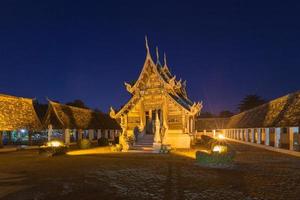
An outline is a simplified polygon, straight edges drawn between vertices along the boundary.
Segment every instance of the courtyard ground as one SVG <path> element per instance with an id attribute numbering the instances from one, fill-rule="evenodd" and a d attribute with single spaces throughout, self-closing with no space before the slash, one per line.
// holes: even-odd
<path id="1" fill-rule="evenodd" d="M 231 142 L 232 147 L 237 150 L 234 168 L 220 169 L 207 168 L 197 165 L 191 153 L 160 155 L 162 154 L 120 153 L 109 153 L 104 149 L 99 148 L 95 150 L 73 152 L 69 155 L 58 156 L 49 158 L 38 155 L 36 150 L 29 150 L 0 154 L 0 199 L 10 200 L 45 199 L 170 199 L 211 199 L 215 200 L 222 199 L 283 199 L 287 200 L 291 199 L 300 200 L 300 158 L 293 157 L 261 149 Z"/>

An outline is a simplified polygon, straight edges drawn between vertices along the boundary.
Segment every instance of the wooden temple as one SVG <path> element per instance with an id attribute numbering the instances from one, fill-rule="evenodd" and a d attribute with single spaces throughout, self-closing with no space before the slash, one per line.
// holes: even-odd
<path id="1" fill-rule="evenodd" d="M 141 72 L 135 83 L 131 84 L 125 82 L 125 86 L 127 90 L 131 95 L 130 99 L 122 108 L 116 111 L 111 107 L 110 115 L 111 117 L 119 120 L 122 128 L 122 135 L 128 137 L 136 135 L 134 131 L 138 130 L 138 140 L 142 140 L 146 137 L 148 138 L 152 136 L 153 145 L 160 143 L 163 135 L 163 144 L 170 145 L 176 148 L 190 148 L 190 134 L 194 132 L 195 128 L 195 117 L 199 114 L 203 104 L 199 102 L 198 103 L 191 101 L 188 97 L 186 89 L 186 81 L 178 80 L 177 81 L 176 76 L 172 75 L 167 64 L 166 57 L 164 54 L 164 61 L 163 65 L 160 64 L 158 51 L 156 48 L 157 60 L 155 63 L 153 60 L 150 53 L 148 43 L 146 37 L 146 47 L 147 55 Z"/>

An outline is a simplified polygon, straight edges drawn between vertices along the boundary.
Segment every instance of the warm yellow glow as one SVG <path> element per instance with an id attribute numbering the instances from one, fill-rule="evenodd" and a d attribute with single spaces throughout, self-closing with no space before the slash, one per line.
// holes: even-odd
<path id="1" fill-rule="evenodd" d="M 214 146 L 212 151 L 214 152 L 223 153 L 227 151 L 227 147 L 222 145 L 218 145 Z"/>
<path id="2" fill-rule="evenodd" d="M 51 141 L 47 143 L 47 146 L 50 147 L 58 147 L 63 146 L 63 143 L 59 141 Z"/>
<path id="3" fill-rule="evenodd" d="M 219 134 L 218 137 L 218 139 L 223 140 L 225 139 L 225 136 L 223 134 Z"/>
<path id="4" fill-rule="evenodd" d="M 99 147 L 97 148 L 90 149 L 80 150 L 76 150 L 68 152 L 67 151 L 67 155 L 77 156 L 80 155 L 91 155 L 100 154 L 104 154 L 115 153 L 111 151 L 110 147 Z"/>

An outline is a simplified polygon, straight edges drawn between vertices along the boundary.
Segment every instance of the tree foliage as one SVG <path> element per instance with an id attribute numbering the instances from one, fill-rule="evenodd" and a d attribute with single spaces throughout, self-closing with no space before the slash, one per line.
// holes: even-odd
<path id="1" fill-rule="evenodd" d="M 202 112 L 199 117 L 200 118 L 211 118 L 215 117 L 215 115 L 209 112 L 205 111 L 206 112 Z"/>
<path id="2" fill-rule="evenodd" d="M 266 100 L 265 100 L 259 96 L 254 94 L 250 95 L 246 95 L 242 100 L 238 106 L 239 113 L 240 112 L 242 112 L 256 107 L 265 103 L 266 103 Z"/>
<path id="3" fill-rule="evenodd" d="M 78 99 L 77 99 L 72 102 L 67 102 L 66 105 L 77 107 L 82 108 L 88 108 L 82 100 Z"/>
<path id="4" fill-rule="evenodd" d="M 223 118 L 227 118 L 233 116 L 234 114 L 234 113 L 228 110 L 223 110 L 225 111 L 221 111 L 219 114 L 219 117 Z"/>

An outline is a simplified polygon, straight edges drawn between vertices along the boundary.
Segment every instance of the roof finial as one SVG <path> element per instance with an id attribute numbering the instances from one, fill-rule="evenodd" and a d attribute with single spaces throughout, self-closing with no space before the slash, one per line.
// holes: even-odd
<path id="1" fill-rule="evenodd" d="M 156 46 L 156 53 L 157 63 L 159 63 L 159 53 L 158 46 Z"/>
<path id="2" fill-rule="evenodd" d="M 145 44 L 147 52 L 147 56 L 148 55 L 150 54 L 149 49 L 148 42 L 147 35 L 145 35 Z"/>
<path id="3" fill-rule="evenodd" d="M 167 66 L 167 62 L 166 53 L 164 51 L 164 66 Z"/>

